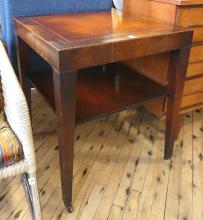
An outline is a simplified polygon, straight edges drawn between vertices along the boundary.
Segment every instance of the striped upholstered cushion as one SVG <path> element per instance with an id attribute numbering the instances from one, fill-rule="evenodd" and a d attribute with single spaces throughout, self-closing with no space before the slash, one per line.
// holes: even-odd
<path id="1" fill-rule="evenodd" d="M 0 168 L 8 166 L 13 164 L 23 159 L 23 151 L 22 146 L 12 130 L 6 120 L 4 115 L 3 111 L 1 111 L 0 116 Z"/>

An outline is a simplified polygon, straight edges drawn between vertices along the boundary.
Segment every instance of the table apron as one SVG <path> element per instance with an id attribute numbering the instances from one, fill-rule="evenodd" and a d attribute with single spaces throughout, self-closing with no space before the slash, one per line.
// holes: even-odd
<path id="1" fill-rule="evenodd" d="M 44 40 L 36 35 L 29 32 L 26 33 L 26 29 L 17 28 L 17 35 L 22 39 L 57 71 L 62 72 L 70 70 L 76 70 L 84 68 L 116 62 L 130 60 L 145 56 L 167 52 L 172 51 L 191 46 L 192 31 L 175 33 L 175 34 L 158 35 L 150 37 L 133 39 L 129 40 L 118 41 L 103 43 L 93 43 L 90 45 L 84 46 L 65 47 L 62 49 L 55 48 L 50 46 L 49 42 Z"/>
<path id="2" fill-rule="evenodd" d="M 132 60 L 141 57 L 173 51 L 184 48 L 188 48 L 191 46 L 192 32 L 182 32 L 174 35 L 155 36 L 125 41 L 116 42 L 99 44 L 92 44 L 91 46 L 87 46 L 75 47 L 75 49 L 64 49 L 59 51 L 59 55 L 60 59 L 59 64 L 60 71 L 74 70 L 100 65 L 122 61 Z"/>

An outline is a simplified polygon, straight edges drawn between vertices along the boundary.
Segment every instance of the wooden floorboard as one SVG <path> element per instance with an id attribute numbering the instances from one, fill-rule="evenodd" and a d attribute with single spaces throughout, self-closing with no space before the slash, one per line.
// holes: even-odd
<path id="1" fill-rule="evenodd" d="M 77 126 L 75 134 L 75 150 L 73 192 L 74 203 L 74 210 L 73 214 L 68 214 L 63 204 L 61 193 L 56 118 L 54 113 L 38 93 L 34 89 L 33 93 L 32 112 L 34 138 L 38 171 L 38 180 L 42 213 L 43 220 L 112 220 L 203 220 L 203 110 L 200 109 L 186 114 L 182 116 L 182 125 L 180 134 L 175 146 L 173 155 L 171 160 L 163 160 L 164 132 L 164 122 L 158 120 L 144 109 L 131 109 L 83 124 Z M 29 220 L 31 216 L 22 185 L 19 177 L 3 180 L 0 185 L 0 220 L 20 219 Z"/>

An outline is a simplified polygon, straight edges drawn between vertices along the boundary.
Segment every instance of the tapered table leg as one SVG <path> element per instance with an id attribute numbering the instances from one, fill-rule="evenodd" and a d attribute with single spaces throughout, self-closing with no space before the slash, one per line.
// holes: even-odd
<path id="1" fill-rule="evenodd" d="M 30 63 L 30 49 L 29 47 L 21 38 L 17 37 L 17 46 L 18 48 L 17 51 L 18 65 L 19 69 L 18 67 L 19 72 L 18 73 L 18 77 L 19 79 L 23 90 L 26 98 L 30 114 L 31 117 L 31 84 L 27 76 L 29 72 L 30 68 L 29 69 Z"/>
<path id="2" fill-rule="evenodd" d="M 169 65 L 168 76 L 168 93 L 167 102 L 166 123 L 166 134 L 165 141 L 164 158 L 166 159 L 170 159 L 172 155 L 174 143 L 177 135 L 178 128 L 180 121 L 180 116 L 179 114 L 181 105 L 181 101 L 183 92 L 185 76 L 186 75 L 187 67 L 189 56 L 189 48 L 183 48 L 185 49 L 178 50 L 171 52 Z"/>
<path id="3" fill-rule="evenodd" d="M 69 212 L 72 212 L 72 191 L 73 169 L 74 143 L 75 116 L 76 102 L 76 88 L 77 72 L 61 72 L 53 71 L 54 86 L 56 111 L 58 119 L 59 125 L 59 150 L 61 178 L 63 201 Z"/>

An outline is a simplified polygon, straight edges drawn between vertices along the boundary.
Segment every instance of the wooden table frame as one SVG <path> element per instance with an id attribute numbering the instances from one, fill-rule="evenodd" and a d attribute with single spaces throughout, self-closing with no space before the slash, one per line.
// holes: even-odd
<path id="1" fill-rule="evenodd" d="M 61 177 L 63 200 L 69 212 L 72 212 L 72 190 L 73 168 L 74 140 L 74 135 L 76 111 L 76 93 L 77 71 L 82 68 L 133 59 L 149 55 L 170 51 L 170 62 L 168 72 L 168 95 L 167 93 L 168 104 L 166 122 L 166 130 L 164 158 L 169 159 L 172 154 L 176 131 L 178 126 L 179 116 L 179 112 L 185 77 L 192 38 L 192 30 L 178 29 L 171 33 L 147 34 L 146 33 L 136 38 L 118 37 L 105 42 L 102 41 L 80 44 L 74 42 L 72 46 L 66 47 L 60 45 L 56 39 L 53 45 L 45 39 L 54 38 L 47 29 L 43 29 L 44 33 L 42 33 L 42 29 L 38 32 L 39 27 L 31 29 L 28 24 L 32 23 L 33 19 L 21 18 L 15 20 L 18 45 L 21 83 L 30 107 L 31 101 L 30 85 L 27 76 L 29 70 L 28 66 L 29 46 L 49 63 L 53 70 L 53 74 L 55 101 L 56 111 L 59 123 L 59 150 L 61 173 Z M 99 53 L 99 59 L 93 58 Z M 151 47 L 152 43 L 155 47 Z"/>

